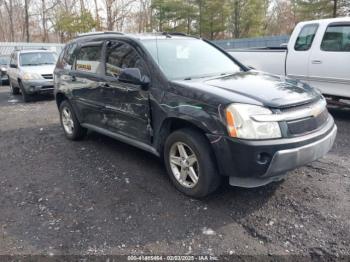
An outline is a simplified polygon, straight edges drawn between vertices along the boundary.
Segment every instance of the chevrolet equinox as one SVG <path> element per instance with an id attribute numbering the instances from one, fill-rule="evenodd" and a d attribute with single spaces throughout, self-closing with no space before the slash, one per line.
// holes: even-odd
<path id="1" fill-rule="evenodd" d="M 283 179 L 288 171 L 323 157 L 331 148 L 335 139 L 337 128 L 332 117 L 327 111 L 325 98 L 319 92 L 306 84 L 292 79 L 256 71 L 246 67 L 227 53 L 208 41 L 179 34 L 165 34 L 129 35 L 113 32 L 101 32 L 80 36 L 68 43 L 60 55 L 54 74 L 55 96 L 64 133 L 68 139 L 75 140 L 83 138 L 88 130 L 92 130 L 145 150 L 162 158 L 171 180 L 177 189 L 190 197 L 203 197 L 217 189 L 223 177 L 227 177 L 230 185 L 244 187 L 255 187 Z"/>

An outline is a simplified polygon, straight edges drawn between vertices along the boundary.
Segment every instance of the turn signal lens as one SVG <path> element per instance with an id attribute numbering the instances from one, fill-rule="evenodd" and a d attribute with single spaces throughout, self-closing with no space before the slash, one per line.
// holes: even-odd
<path id="1" fill-rule="evenodd" d="M 231 112 L 227 110 L 226 113 L 227 126 L 229 134 L 232 137 L 237 137 L 237 132 L 235 126 L 234 120 L 234 116 L 233 116 L 232 112 Z"/>

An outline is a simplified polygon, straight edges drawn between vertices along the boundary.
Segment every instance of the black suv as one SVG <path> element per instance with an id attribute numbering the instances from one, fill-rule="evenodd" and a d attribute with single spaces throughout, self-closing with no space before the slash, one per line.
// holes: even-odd
<path id="1" fill-rule="evenodd" d="M 83 138 L 88 129 L 95 131 L 148 151 L 164 159 L 167 171 L 176 188 L 189 196 L 202 197 L 214 191 L 219 185 L 222 177 L 228 177 L 231 185 L 245 187 L 255 187 L 283 179 L 288 171 L 324 156 L 331 148 L 335 139 L 337 129 L 333 119 L 326 109 L 326 101 L 318 91 L 301 82 L 252 70 L 244 66 L 227 53 L 211 43 L 201 39 L 175 34 L 127 35 L 119 33 L 106 32 L 81 36 L 68 43 L 60 55 L 54 74 L 55 95 L 63 129 L 67 138 L 74 140 Z"/>

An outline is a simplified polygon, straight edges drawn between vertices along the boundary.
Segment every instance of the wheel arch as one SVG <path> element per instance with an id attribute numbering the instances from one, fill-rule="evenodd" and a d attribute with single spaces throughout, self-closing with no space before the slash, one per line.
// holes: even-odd
<path id="1" fill-rule="evenodd" d="M 185 128 L 189 128 L 197 131 L 201 133 L 207 138 L 205 134 L 209 132 L 209 131 L 206 127 L 191 119 L 175 117 L 168 117 L 163 120 L 161 124 L 155 137 L 157 138 L 155 142 L 155 145 L 157 149 L 161 156 L 163 153 L 163 148 L 166 138 L 173 132 L 177 130 Z"/>
<path id="2" fill-rule="evenodd" d="M 56 103 L 58 108 L 59 108 L 62 102 L 66 100 L 68 100 L 68 98 L 64 93 L 60 92 L 58 92 L 55 96 Z"/>

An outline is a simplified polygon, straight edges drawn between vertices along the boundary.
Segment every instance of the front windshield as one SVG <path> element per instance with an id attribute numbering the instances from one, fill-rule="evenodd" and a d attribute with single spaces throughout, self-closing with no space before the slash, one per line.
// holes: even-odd
<path id="1" fill-rule="evenodd" d="M 29 66 L 48 65 L 52 65 L 56 63 L 57 57 L 55 53 L 47 52 L 33 52 L 29 53 L 26 53 L 20 54 L 20 62 L 21 66 Z"/>
<path id="2" fill-rule="evenodd" d="M 218 49 L 203 41 L 198 39 L 166 39 L 150 40 L 148 39 L 141 42 L 150 53 L 161 69 L 168 78 L 172 80 L 179 79 L 189 80 L 195 78 L 214 76 L 218 76 L 222 75 L 235 73 L 240 71 L 240 67 Z"/>
<path id="3" fill-rule="evenodd" d="M 9 57 L 0 57 L 0 65 L 8 65 L 9 63 Z"/>

